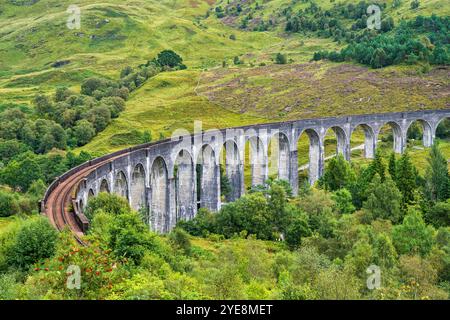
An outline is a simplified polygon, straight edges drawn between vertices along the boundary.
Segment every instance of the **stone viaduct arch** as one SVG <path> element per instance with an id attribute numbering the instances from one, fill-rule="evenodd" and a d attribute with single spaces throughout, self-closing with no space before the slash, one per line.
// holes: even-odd
<path id="1" fill-rule="evenodd" d="M 175 169 L 176 192 L 176 200 L 177 220 L 189 220 L 193 218 L 197 212 L 196 197 L 196 172 L 191 154 L 186 150 L 183 149 L 179 152 L 175 161 L 176 171 Z"/>
<path id="2" fill-rule="evenodd" d="M 270 156 L 275 154 L 277 178 L 289 180 L 295 195 L 298 189 L 298 152 L 297 143 L 301 136 L 306 135 L 309 140 L 309 181 L 312 185 L 322 176 L 325 164 L 324 141 L 327 131 L 332 130 L 336 137 L 336 153 L 342 153 L 346 159 L 350 160 L 350 139 L 356 128 L 362 128 L 364 132 L 364 153 L 366 158 L 373 158 L 381 128 L 387 124 L 392 130 L 394 139 L 394 151 L 401 153 L 406 149 L 408 128 L 415 122 L 419 122 L 423 129 L 423 143 L 425 147 L 431 146 L 435 138 L 437 126 L 442 120 L 450 117 L 450 110 L 439 110 L 365 115 L 301 120 L 279 123 L 268 123 L 229 129 L 205 131 L 176 138 L 138 146 L 120 151 L 92 161 L 82 166 L 98 164 L 84 176 L 77 185 L 74 199 L 76 207 L 83 210 L 89 199 L 101 192 L 111 192 L 126 198 L 134 210 L 147 210 L 150 229 L 162 233 L 170 231 L 180 219 L 191 219 L 196 215 L 198 208 L 206 208 L 214 212 L 221 208 L 220 172 L 220 154 L 225 152 L 225 171 L 232 185 L 233 192 L 227 201 L 234 201 L 244 193 L 243 167 L 245 160 L 245 147 L 249 147 L 249 157 L 251 172 L 251 185 L 263 185 L 269 176 Z M 80 169 L 74 168 L 59 179 L 64 179 Z"/>

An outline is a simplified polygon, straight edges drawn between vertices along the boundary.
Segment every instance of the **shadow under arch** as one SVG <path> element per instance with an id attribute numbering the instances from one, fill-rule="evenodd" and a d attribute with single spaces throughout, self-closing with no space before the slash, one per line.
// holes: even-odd
<path id="1" fill-rule="evenodd" d="M 363 124 L 359 124 L 352 130 L 350 139 L 351 141 L 351 146 L 352 148 L 354 137 L 355 139 L 355 134 L 356 136 L 361 129 L 363 133 L 363 146 L 361 149 L 363 150 L 363 154 L 364 158 L 371 159 L 373 159 L 375 155 L 375 150 L 377 141 L 376 140 L 376 136 L 374 130 L 370 125 L 362 123 Z M 355 148 L 358 149 L 359 145 L 356 145 Z M 354 152 L 350 151 L 350 155 Z"/>
<path id="2" fill-rule="evenodd" d="M 219 163 L 220 163 L 220 169 L 224 169 L 224 173 L 228 179 L 230 189 L 226 195 L 225 193 L 225 198 L 227 202 L 232 202 L 240 198 L 243 192 L 242 188 L 243 182 L 243 168 L 241 160 L 240 151 L 238 146 L 236 142 L 232 140 L 226 140 L 221 147 Z M 223 174 L 220 174 L 220 178 L 222 179 Z M 221 187 L 223 183 L 221 179 Z"/>
<path id="3" fill-rule="evenodd" d="M 175 160 L 174 177 L 175 175 L 175 194 L 176 200 L 177 220 L 189 220 L 194 218 L 197 211 L 195 188 L 196 184 L 194 163 L 191 155 L 188 151 L 183 149 L 178 154 Z"/>
<path id="4" fill-rule="evenodd" d="M 411 122 L 408 127 L 407 130 L 407 138 L 409 143 L 412 140 L 422 140 L 422 143 L 424 147 L 431 147 L 433 143 L 433 130 L 431 124 L 427 121 L 422 119 L 418 119 L 416 120 Z"/>
<path id="5" fill-rule="evenodd" d="M 297 143 L 298 147 L 300 146 L 300 142 L 305 133 L 308 138 L 309 142 L 308 147 L 308 163 L 300 165 L 299 168 L 300 171 L 308 171 L 308 181 L 311 186 L 320 178 L 323 170 L 323 148 L 321 140 L 319 134 L 313 129 L 308 128 L 302 131 L 298 138 Z M 300 148 L 298 152 L 305 152 L 304 148 Z"/>
<path id="6" fill-rule="evenodd" d="M 102 179 L 100 186 L 99 192 L 101 193 L 102 192 L 110 193 L 110 190 L 108 182 L 106 179 Z"/>
<path id="7" fill-rule="evenodd" d="M 253 136 L 248 138 L 248 144 L 246 144 L 246 148 L 248 145 L 248 159 L 250 167 L 251 182 L 251 186 L 264 185 L 268 177 L 268 156 L 264 147 L 262 140 L 257 136 Z"/>
<path id="8" fill-rule="evenodd" d="M 450 137 L 450 117 L 444 117 L 437 122 L 435 130 L 435 137 L 438 139 L 449 139 Z"/>
<path id="9" fill-rule="evenodd" d="M 129 200 L 129 192 L 127 180 L 125 175 L 122 171 L 118 171 L 115 177 L 114 188 L 114 193 L 128 200 Z"/>
<path id="10" fill-rule="evenodd" d="M 283 132 L 277 132 L 270 138 L 268 154 L 269 162 L 269 176 L 276 176 L 280 180 L 284 180 L 289 181 L 290 175 L 290 145 L 288 137 Z"/>
<path id="11" fill-rule="evenodd" d="M 333 126 L 329 128 L 328 128 L 326 132 L 327 132 L 331 129 L 335 136 L 335 149 L 334 156 L 339 155 L 337 154 L 342 154 L 346 160 L 350 160 L 350 147 L 348 142 L 349 140 L 347 136 L 347 134 L 344 129 L 339 126 Z M 325 144 L 326 146 L 326 141 Z"/>
<path id="12" fill-rule="evenodd" d="M 380 134 L 381 134 L 385 131 L 386 127 L 390 128 L 392 133 L 393 147 L 393 151 L 398 154 L 402 154 L 404 147 L 403 143 L 402 130 L 399 124 L 394 121 L 389 121 L 385 123 L 384 123 L 380 129 Z M 391 138 L 388 137 L 387 139 L 383 138 L 382 139 L 383 142 L 385 142 Z"/>
<path id="13" fill-rule="evenodd" d="M 137 211 L 141 210 L 147 206 L 146 189 L 146 175 L 144 167 L 141 163 L 137 163 L 133 169 L 131 177 L 130 194 L 130 204 L 133 209 Z"/>
<path id="14" fill-rule="evenodd" d="M 211 211 L 216 211 L 220 209 L 220 175 L 219 168 L 214 150 L 210 145 L 207 144 L 202 146 L 201 152 L 198 155 L 196 168 L 197 176 L 197 200 L 199 203 L 199 207 L 208 209 Z"/>
<path id="15" fill-rule="evenodd" d="M 168 173 L 166 163 L 162 157 L 157 157 L 153 162 L 151 169 L 150 180 L 151 195 L 150 206 L 150 226 L 153 231 L 161 233 L 169 232 L 172 222 L 170 218 L 168 198 Z"/>

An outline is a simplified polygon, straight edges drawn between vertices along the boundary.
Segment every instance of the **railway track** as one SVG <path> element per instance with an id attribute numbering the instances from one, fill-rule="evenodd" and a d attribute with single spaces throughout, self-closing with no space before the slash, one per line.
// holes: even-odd
<path id="1" fill-rule="evenodd" d="M 85 242 L 82 240 L 83 232 L 75 217 L 73 210 L 70 211 L 72 199 L 72 193 L 74 189 L 83 178 L 98 167 L 114 159 L 113 157 L 109 159 L 98 163 L 94 165 L 90 165 L 78 171 L 61 181 L 59 181 L 57 186 L 52 190 L 45 202 L 45 209 L 43 213 L 47 216 L 50 222 L 58 231 L 63 231 L 67 226 L 73 234 L 77 242 L 85 246 Z"/>

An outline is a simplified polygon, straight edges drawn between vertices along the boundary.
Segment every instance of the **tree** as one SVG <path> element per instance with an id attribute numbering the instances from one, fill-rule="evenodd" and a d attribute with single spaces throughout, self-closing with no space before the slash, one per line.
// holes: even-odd
<path id="1" fill-rule="evenodd" d="M 429 153 L 428 162 L 428 166 L 426 170 L 425 177 L 425 188 L 424 192 L 427 199 L 434 202 L 441 201 L 445 201 L 449 197 L 450 187 L 450 179 L 447 165 L 447 161 L 440 149 L 437 142 L 435 142 L 432 147 Z"/>
<path id="2" fill-rule="evenodd" d="M 333 193 L 332 198 L 335 202 L 337 211 L 341 214 L 349 214 L 353 213 L 356 209 L 352 201 L 352 194 L 345 188 L 343 188 Z"/>
<path id="3" fill-rule="evenodd" d="M 445 47 L 446 46 L 441 45 L 437 45 L 433 51 L 431 59 L 431 63 L 437 65 L 446 65 L 450 64 L 450 56 Z"/>
<path id="4" fill-rule="evenodd" d="M 0 181 L 10 186 L 15 189 L 19 188 L 22 192 L 26 192 L 33 181 L 44 178 L 40 167 L 38 163 L 36 155 L 31 152 L 23 153 L 20 159 L 10 161 L 7 166 L 0 170 Z"/>
<path id="5" fill-rule="evenodd" d="M 41 200 L 44 195 L 47 188 L 47 187 L 43 180 L 42 179 L 38 179 L 38 180 L 33 181 L 28 190 L 27 194 L 36 199 L 37 199 Z"/>
<path id="6" fill-rule="evenodd" d="M 11 140 L 6 140 L 0 139 L 0 162 L 2 162 L 6 164 L 12 159 L 18 155 L 30 150 L 30 148 L 25 144 L 15 139 Z"/>
<path id="7" fill-rule="evenodd" d="M 397 253 L 390 237 L 384 233 L 379 233 L 375 240 L 374 250 L 375 263 L 379 266 L 384 268 L 389 269 L 395 266 L 397 259 Z"/>
<path id="8" fill-rule="evenodd" d="M 391 179 L 395 181 L 397 176 L 397 164 L 396 157 L 394 152 L 392 152 L 389 158 L 388 171 L 391 177 Z"/>
<path id="9" fill-rule="evenodd" d="M 153 243 L 154 235 L 150 233 L 147 227 L 136 212 L 132 212 L 129 208 L 128 211 L 122 211 L 117 215 L 115 215 L 111 225 L 108 227 L 108 245 L 113 251 L 116 257 L 129 259 L 137 265 L 139 265 L 147 250 L 153 247 Z"/>
<path id="10" fill-rule="evenodd" d="M 220 170 L 220 187 L 221 195 L 222 195 L 226 198 L 228 198 L 232 191 L 232 187 L 229 179 L 222 165 L 221 164 L 219 168 Z"/>
<path id="11" fill-rule="evenodd" d="M 292 248 L 296 248 L 301 244 L 301 240 L 303 237 L 307 237 L 311 235 L 311 231 L 309 227 L 307 214 L 300 212 L 289 221 L 289 225 L 287 227 L 285 238 L 286 243 Z"/>
<path id="12" fill-rule="evenodd" d="M 36 113 L 42 116 L 50 115 L 53 111 L 53 105 L 49 98 L 43 94 L 39 94 L 34 97 L 34 98 L 33 102 L 35 107 Z"/>
<path id="13" fill-rule="evenodd" d="M 122 69 L 120 74 L 120 78 L 124 78 L 129 75 L 133 73 L 133 68 L 130 66 L 126 66 L 126 67 Z"/>
<path id="14" fill-rule="evenodd" d="M 125 110 L 125 101 L 121 97 L 115 96 L 111 96 L 113 97 L 107 97 L 102 99 L 101 102 L 106 105 L 108 109 L 109 109 L 111 114 L 111 118 L 117 118 L 121 112 Z"/>
<path id="15" fill-rule="evenodd" d="M 182 220 L 177 223 L 177 227 L 179 227 L 183 229 L 193 236 L 204 236 L 208 233 L 216 233 L 215 226 L 216 228 L 215 221 L 216 215 L 214 215 L 204 208 L 200 208 L 197 213 L 194 219 L 188 220 Z"/>
<path id="16" fill-rule="evenodd" d="M 58 87 L 55 92 L 55 94 L 54 98 L 55 102 L 62 102 L 66 100 L 69 97 L 75 93 L 66 87 Z"/>
<path id="17" fill-rule="evenodd" d="M 370 64 L 372 68 L 381 68 L 387 65 L 388 65 L 387 58 L 388 58 L 386 53 L 383 48 L 376 48 L 373 53 L 371 59 Z"/>
<path id="18" fill-rule="evenodd" d="M 368 199 L 363 204 L 363 208 L 369 220 L 380 219 L 388 219 L 395 223 L 399 222 L 402 217 L 401 205 L 402 195 L 393 181 L 389 178 L 386 179 L 384 183 L 381 183 L 381 179 L 379 176 L 375 176 L 367 191 L 368 195 Z"/>
<path id="19" fill-rule="evenodd" d="M 82 146 L 88 143 L 95 135 L 96 134 L 95 129 L 92 124 L 88 121 L 84 119 L 82 120 L 77 121 L 76 126 L 73 128 L 72 135 L 74 139 L 77 146 Z"/>
<path id="20" fill-rule="evenodd" d="M 336 221 L 335 216 L 332 210 L 334 203 L 330 194 L 323 190 L 317 189 L 313 189 L 310 193 L 299 199 L 298 204 L 299 209 L 307 214 L 308 218 L 308 222 L 311 230 L 316 231 L 321 235 L 326 238 L 332 237 L 335 231 L 335 227 Z"/>
<path id="21" fill-rule="evenodd" d="M 6 256 L 8 265 L 25 271 L 34 263 L 46 258 L 50 258 L 55 253 L 58 236 L 57 232 L 53 226 L 51 226 L 47 219 L 41 216 L 28 219 L 19 230 L 16 235 L 12 245 L 6 249 Z"/>
<path id="22" fill-rule="evenodd" d="M 418 0 L 413 0 L 412 2 L 411 0 L 410 8 L 413 10 L 419 8 L 420 4 L 420 1 Z"/>
<path id="23" fill-rule="evenodd" d="M 262 193 L 252 193 L 254 194 L 245 195 L 234 202 L 228 204 L 221 209 L 216 215 L 217 232 L 228 238 L 245 230 L 250 234 L 256 235 L 259 239 L 268 240 L 273 238 L 274 227 L 271 212 L 270 212 L 267 200 Z"/>
<path id="24" fill-rule="evenodd" d="M 433 244 L 433 228 L 426 225 L 420 213 L 414 209 L 410 209 L 408 213 L 404 218 L 403 223 L 400 225 L 394 226 L 392 233 L 393 242 L 399 254 L 413 254 L 417 253 L 424 256 L 430 252 Z"/>
<path id="25" fill-rule="evenodd" d="M 276 61 L 276 64 L 285 64 L 287 63 L 287 59 L 286 56 L 281 53 L 277 53 L 275 61 Z"/>
<path id="26" fill-rule="evenodd" d="M 416 184 L 417 171 L 411 161 L 409 156 L 407 152 L 405 152 L 400 159 L 397 164 L 397 170 L 396 177 L 395 181 L 398 188 L 402 194 L 403 198 L 402 202 L 404 206 L 413 202 L 415 197 L 414 192 L 417 187 Z"/>
<path id="27" fill-rule="evenodd" d="M 369 167 L 371 171 L 372 169 L 373 175 L 377 174 L 380 176 L 381 180 L 381 182 L 384 182 L 386 177 L 386 166 L 383 160 L 381 153 L 381 151 L 377 150 L 375 154 L 375 158 L 374 158 Z"/>
<path id="28" fill-rule="evenodd" d="M 169 238 L 174 247 L 183 251 L 185 254 L 189 254 L 191 250 L 191 245 L 188 234 L 187 235 L 186 231 L 181 228 L 174 228 L 169 235 Z"/>
<path id="29" fill-rule="evenodd" d="M 111 120 L 111 112 L 108 108 L 108 107 L 100 105 L 100 106 L 94 108 L 89 111 L 87 115 L 87 120 L 92 123 L 97 133 L 98 132 L 103 131 L 110 122 Z"/>
<path id="30" fill-rule="evenodd" d="M 163 67 L 166 66 L 172 68 L 180 66 L 183 66 L 182 62 L 183 60 L 178 54 L 171 50 L 164 50 L 158 54 L 157 59 L 158 64 Z"/>
<path id="31" fill-rule="evenodd" d="M 343 154 L 339 154 L 330 160 L 328 165 L 322 178 L 320 179 L 319 184 L 325 187 L 325 189 L 331 191 L 335 191 L 339 189 L 347 186 L 355 180 L 355 175 L 348 161 L 345 160 Z"/>
<path id="32" fill-rule="evenodd" d="M 285 189 L 281 185 L 276 183 L 272 183 L 268 192 L 268 205 L 270 210 L 273 217 L 272 223 L 273 223 L 278 232 L 283 232 L 287 226 L 290 221 L 288 221 L 289 215 L 286 209 L 287 201 L 287 195 Z"/>
<path id="33" fill-rule="evenodd" d="M 437 228 L 450 226 L 450 200 L 447 200 L 447 202 L 438 202 L 433 206 L 426 212 L 425 217 L 426 221 L 430 223 Z"/>
<path id="34" fill-rule="evenodd" d="M 81 86 L 81 94 L 85 95 L 92 96 L 95 91 L 102 91 L 104 90 L 106 86 L 106 82 L 104 79 L 96 77 L 90 77 L 83 82 Z"/>

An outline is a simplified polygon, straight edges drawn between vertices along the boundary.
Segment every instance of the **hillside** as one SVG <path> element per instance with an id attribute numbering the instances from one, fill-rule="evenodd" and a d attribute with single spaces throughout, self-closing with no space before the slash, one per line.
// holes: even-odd
<path id="1" fill-rule="evenodd" d="M 158 74 L 132 93 L 124 112 L 82 149 L 99 154 L 137 143 L 130 128 L 140 131 L 149 130 L 154 138 L 170 135 L 174 129 L 182 127 L 191 130 L 194 120 L 202 120 L 205 129 L 269 121 L 351 113 L 379 112 L 412 109 L 448 108 L 449 69 L 421 64 L 394 66 L 376 71 L 353 63 L 310 62 L 315 52 L 340 50 L 347 45 L 345 40 L 341 41 L 313 32 L 286 32 L 286 8 L 292 11 L 305 10 L 315 4 L 323 10 L 331 10 L 335 6 L 342 8 L 353 1 L 227 1 L 173 0 L 169 1 L 139 0 L 128 3 L 113 0 L 98 3 L 88 0 L 78 2 L 81 12 L 81 30 L 71 30 L 66 27 L 68 1 L 41 0 L 32 2 L 0 0 L 0 110 L 17 105 L 29 105 L 36 93 L 53 94 L 56 87 L 66 86 L 78 93 L 84 79 L 95 76 L 117 79 L 122 69 L 127 66 L 135 67 L 154 57 L 163 49 L 172 49 L 182 56 L 188 70 Z M 420 1 L 419 8 L 411 9 L 409 1 L 377 1 L 381 5 L 386 4 L 382 13 L 393 18 L 396 23 L 403 19 L 412 19 L 420 15 L 429 16 L 433 13 L 447 17 L 450 11 L 443 0 Z M 264 19 L 274 21 L 264 32 L 255 30 L 251 26 Z M 275 56 L 280 52 L 287 57 L 288 65 L 275 64 Z M 351 26 L 354 20 L 339 16 L 339 21 L 346 28 Z M 250 13 L 253 18 L 245 29 L 240 24 Z M 217 7 L 223 8 L 224 16 L 217 15 Z M 234 64 L 237 56 L 240 64 Z"/>

